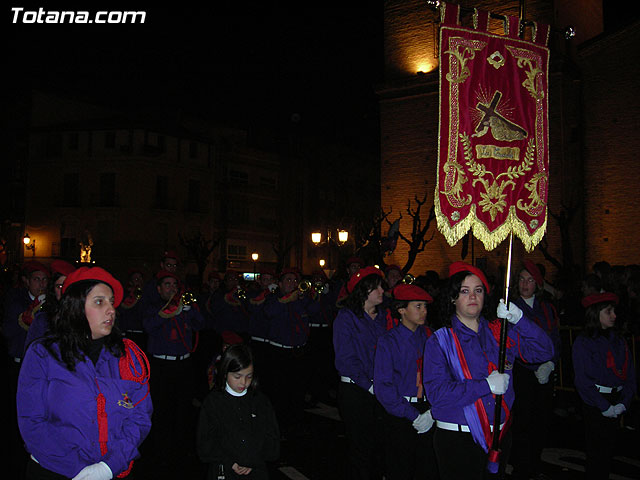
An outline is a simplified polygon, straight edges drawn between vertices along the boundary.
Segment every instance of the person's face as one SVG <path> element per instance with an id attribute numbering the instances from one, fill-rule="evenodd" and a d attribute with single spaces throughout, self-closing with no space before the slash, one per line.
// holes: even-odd
<path id="1" fill-rule="evenodd" d="M 67 277 L 65 276 L 60 276 L 56 281 L 55 279 L 54 287 L 54 291 L 56 299 L 59 301 L 61 300 L 62 290 L 63 284 Z"/>
<path id="2" fill-rule="evenodd" d="M 415 331 L 417 327 L 425 323 L 427 315 L 427 302 L 420 300 L 422 301 L 410 301 L 406 308 L 397 309 L 401 316 L 402 322 L 406 327 L 413 331 Z"/>
<path id="3" fill-rule="evenodd" d="M 168 301 L 177 293 L 178 289 L 178 283 L 176 279 L 172 277 L 165 277 L 158 286 L 157 289 L 160 296 L 163 300 Z"/>
<path id="4" fill-rule="evenodd" d="M 352 263 L 347 266 L 347 270 L 349 278 L 359 271 L 361 267 L 359 263 Z"/>
<path id="5" fill-rule="evenodd" d="M 384 290 L 381 284 L 378 284 L 378 286 L 371 290 L 368 294 L 367 298 L 365 302 L 365 311 L 368 308 L 374 307 L 382 303 L 384 296 Z"/>
<path id="6" fill-rule="evenodd" d="M 220 281 L 219 279 L 214 277 L 209 280 L 209 286 L 211 291 L 213 292 L 218 290 L 220 286 Z"/>
<path id="7" fill-rule="evenodd" d="M 226 291 L 231 291 L 236 288 L 239 284 L 239 281 L 237 275 L 233 274 L 231 275 L 226 275 L 224 278 L 225 287 Z"/>
<path id="8" fill-rule="evenodd" d="M 272 274 L 264 273 L 260 275 L 259 280 L 261 287 L 265 289 L 270 285 L 276 282 Z"/>
<path id="9" fill-rule="evenodd" d="M 251 365 L 246 368 L 236 372 L 231 372 L 227 374 L 227 382 L 230 388 L 234 391 L 238 393 L 243 393 L 251 385 L 253 377 L 253 365 Z"/>
<path id="10" fill-rule="evenodd" d="M 45 293 L 48 281 L 48 278 L 45 272 L 39 271 L 34 271 L 28 278 L 28 289 L 31 294 L 35 297 L 37 297 L 41 294 Z"/>
<path id="11" fill-rule="evenodd" d="M 609 305 L 602 309 L 599 314 L 599 319 L 601 327 L 605 330 L 614 326 L 616 318 L 615 309 L 613 305 Z"/>
<path id="12" fill-rule="evenodd" d="M 162 269 L 172 273 L 176 273 L 178 262 L 177 264 L 177 259 L 171 258 L 165 258 L 160 264 Z"/>
<path id="13" fill-rule="evenodd" d="M 482 282 L 478 276 L 471 274 L 463 280 L 458 297 L 455 301 L 456 314 L 460 320 L 477 320 L 481 313 L 484 304 L 485 288 Z"/>
<path id="14" fill-rule="evenodd" d="M 279 285 L 281 292 L 285 295 L 292 293 L 296 289 L 298 285 L 298 280 L 296 275 L 292 273 L 287 273 L 280 279 Z"/>
<path id="15" fill-rule="evenodd" d="M 518 284 L 519 293 L 524 299 L 528 299 L 532 297 L 535 293 L 536 288 L 536 284 L 534 279 L 532 275 L 526 270 L 522 270 L 519 275 Z"/>
<path id="16" fill-rule="evenodd" d="M 398 270 L 394 269 L 393 269 L 388 272 L 387 277 L 387 282 L 389 286 L 390 289 L 396 286 L 401 279 L 401 274 Z"/>
<path id="17" fill-rule="evenodd" d="M 109 335 L 111 332 L 114 324 L 115 318 L 114 298 L 112 288 L 103 283 L 99 283 L 90 290 L 85 301 L 85 314 L 89 324 L 93 341 Z"/>
<path id="18" fill-rule="evenodd" d="M 144 283 L 142 274 L 141 274 L 137 272 L 131 275 L 130 280 L 131 285 L 138 288 L 142 288 Z"/>

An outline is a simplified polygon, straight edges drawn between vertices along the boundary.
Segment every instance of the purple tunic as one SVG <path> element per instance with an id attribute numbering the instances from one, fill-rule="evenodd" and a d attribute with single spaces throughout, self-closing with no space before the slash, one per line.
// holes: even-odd
<path id="1" fill-rule="evenodd" d="M 379 338 L 375 354 L 374 377 L 374 391 L 376 396 L 388 413 L 397 417 L 402 417 L 412 421 L 416 419 L 420 412 L 404 397 L 418 397 L 417 377 L 419 361 L 422 357 L 427 336 L 424 328 L 418 327 L 414 333 L 401 323 Z"/>
<path id="2" fill-rule="evenodd" d="M 18 322 L 19 315 L 23 313 L 31 304 L 34 300 L 26 288 L 18 288 L 9 291 L 5 299 L 5 311 L 3 321 L 3 334 L 7 343 L 8 353 L 10 357 L 19 358 L 23 357 L 27 332 Z"/>
<path id="3" fill-rule="evenodd" d="M 77 363 L 75 372 L 70 372 L 63 363 L 56 360 L 40 342 L 36 342 L 27 350 L 19 376 L 17 399 L 18 424 L 28 452 L 46 469 L 71 478 L 86 466 L 102 461 L 112 470 L 114 477 L 128 468 L 129 462 L 139 456 L 138 448 L 151 428 L 152 403 L 146 384 L 121 379 L 119 368 L 119 359 L 103 348 L 95 366 L 89 359 Z M 107 453 L 102 457 L 99 441 L 96 398 L 101 393 L 105 396 L 108 425 Z M 130 399 L 130 403 L 125 402 L 125 395 Z"/>
<path id="4" fill-rule="evenodd" d="M 264 317 L 269 326 L 268 337 L 270 341 L 289 346 L 301 346 L 306 344 L 309 334 L 309 315 L 315 313 L 319 307 L 312 302 L 308 295 L 299 298 L 297 292 L 294 292 L 286 297 L 274 295 L 268 296 L 264 304 L 263 311 Z"/>
<path id="5" fill-rule="evenodd" d="M 204 320 L 196 304 L 187 311 L 183 311 L 179 314 L 171 318 L 165 318 L 159 315 L 159 313 L 165 303 L 157 303 L 157 304 L 149 306 L 145 312 L 143 319 L 144 328 L 148 335 L 147 351 L 151 354 L 179 356 L 183 355 L 192 350 L 195 346 L 195 332 L 201 329 Z"/>
<path id="6" fill-rule="evenodd" d="M 523 311 L 524 316 L 535 322 L 552 340 L 554 347 L 554 357 L 551 359 L 557 367 L 559 363 L 561 352 L 561 340 L 559 328 L 559 321 L 557 313 L 554 307 L 550 304 L 541 300 L 536 296 L 532 309 L 521 296 L 513 302 Z M 536 370 L 540 364 L 520 364 L 531 370 Z"/>
<path id="7" fill-rule="evenodd" d="M 371 318 L 365 313 L 363 318 L 359 317 L 348 308 L 342 308 L 338 313 L 334 322 L 333 339 L 335 354 L 335 365 L 339 375 L 348 377 L 363 389 L 369 390 L 373 383 L 374 369 L 374 357 L 378 340 L 386 331 L 386 318 L 387 310 L 380 308 L 375 318 Z"/>
<path id="8" fill-rule="evenodd" d="M 608 334 L 600 335 L 596 337 L 578 336 L 574 342 L 572 354 L 575 376 L 575 386 L 581 398 L 586 404 L 597 408 L 601 411 L 606 411 L 610 406 L 609 402 L 597 389 L 595 385 L 607 387 L 617 387 L 622 386 L 619 403 L 623 403 L 628 410 L 636 389 L 635 371 L 632 353 L 626 349 L 626 344 L 624 339 L 610 331 Z M 616 368 L 621 376 L 626 357 L 627 363 L 626 379 L 620 378 L 612 369 L 607 367 L 607 355 L 611 350 Z"/>
<path id="9" fill-rule="evenodd" d="M 44 337 L 49 327 L 49 321 L 48 314 L 42 310 L 39 310 L 35 315 L 27 333 L 24 345 L 25 353 L 31 343 L 36 340 L 40 338 Z"/>
<path id="10" fill-rule="evenodd" d="M 424 384 L 428 399 L 432 406 L 432 414 L 434 419 L 447 422 L 466 425 L 463 407 L 475 402 L 478 398 L 482 399 L 490 423 L 493 425 L 495 401 L 485 377 L 489 375 L 489 361 L 497 366 L 499 359 L 499 345 L 486 320 L 481 316 L 479 323 L 479 329 L 477 333 L 467 327 L 454 316 L 452 320 L 452 327 L 458 338 L 472 377 L 461 382 L 456 379 L 435 335 L 431 336 L 425 345 L 424 362 Z M 553 356 L 553 346 L 549 337 L 536 325 L 525 316 L 515 325 L 508 324 L 507 333 L 512 345 L 507 350 L 505 373 L 512 377 L 513 363 L 517 357 L 527 363 L 540 363 L 550 360 Z M 513 404 L 514 396 L 513 379 L 511 378 L 504 399 L 510 409 Z M 504 421 L 504 408 L 501 421 Z"/>

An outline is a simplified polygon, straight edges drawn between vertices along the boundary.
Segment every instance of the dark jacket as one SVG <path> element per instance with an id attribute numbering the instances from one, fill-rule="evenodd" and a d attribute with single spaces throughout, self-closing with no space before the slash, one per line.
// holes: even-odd
<path id="1" fill-rule="evenodd" d="M 260 392 L 250 389 L 243 397 L 235 397 L 223 391 L 212 391 L 206 398 L 202 406 L 199 419 L 197 437 L 197 448 L 200 459 L 209 464 L 208 479 L 216 479 L 219 465 L 223 463 L 226 479 L 240 478 L 245 479 L 268 479 L 268 474 L 265 461 L 272 461 L 278 458 L 280 450 L 280 434 L 274 411 L 267 397 Z M 253 469 L 249 476 L 238 476 L 230 469 L 234 463 Z"/>

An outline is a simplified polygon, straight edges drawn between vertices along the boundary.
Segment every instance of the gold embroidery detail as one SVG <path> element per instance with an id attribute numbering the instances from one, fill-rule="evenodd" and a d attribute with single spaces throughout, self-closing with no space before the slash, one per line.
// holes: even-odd
<path id="1" fill-rule="evenodd" d="M 533 141 L 529 140 L 527 151 L 523 160 L 519 165 L 509 167 L 507 171 L 496 176 L 483 165 L 477 162 L 474 158 L 470 140 L 468 134 L 460 134 L 460 140 L 463 146 L 465 160 L 470 173 L 475 177 L 471 185 L 475 188 L 477 183 L 481 183 L 484 188 L 484 192 L 480 192 L 480 196 L 482 200 L 477 203 L 482 207 L 482 212 L 489 212 L 492 221 L 494 221 L 498 213 L 502 213 L 507 205 L 506 198 L 504 191 L 509 185 L 512 189 L 516 186 L 514 180 L 531 170 L 533 162 L 533 158 L 534 150 Z M 493 182 L 491 184 L 491 179 L 484 178 L 489 175 L 492 177 Z M 526 188 L 531 191 L 529 185 L 531 181 L 527 183 Z M 533 199 L 532 204 L 527 206 L 527 210 L 531 208 L 533 204 Z M 507 180 L 499 181 L 502 177 L 506 177 Z M 535 184 L 537 187 L 537 179 Z"/>
<path id="2" fill-rule="evenodd" d="M 454 222 L 459 220 L 460 218 L 460 212 L 456 210 L 457 211 L 452 212 L 451 217 Z"/>
<path id="3" fill-rule="evenodd" d="M 494 67 L 497 70 L 503 66 L 505 65 L 505 59 L 499 51 L 495 51 L 494 53 L 490 55 L 487 59 L 488 63 Z"/>
<path id="4" fill-rule="evenodd" d="M 447 161 L 444 166 L 443 169 L 446 175 L 446 183 L 453 183 L 452 187 L 448 190 L 439 192 L 446 195 L 450 204 L 455 207 L 461 207 L 470 204 L 472 200 L 472 196 L 468 194 L 466 199 L 462 199 L 460 195 L 463 189 L 462 185 L 468 180 L 461 165 L 454 161 Z"/>
<path id="5" fill-rule="evenodd" d="M 541 78 L 543 75 L 543 71 L 537 60 L 539 57 L 530 51 L 525 49 L 508 46 L 506 47 L 512 55 L 516 58 L 518 68 L 529 68 L 525 72 L 526 78 L 522 83 L 522 85 L 531 95 L 535 100 L 542 100 L 544 97 L 544 92 Z"/>
<path id="6" fill-rule="evenodd" d="M 462 83 L 470 76 L 470 72 L 466 62 L 475 58 L 475 52 L 483 49 L 487 45 L 485 42 L 475 41 L 467 42 L 460 52 L 461 45 L 457 45 L 455 49 L 451 49 L 444 52 L 444 54 L 451 54 L 457 61 L 457 73 L 451 71 L 446 74 L 446 79 L 452 83 Z M 456 37 L 453 37 L 449 40 L 462 40 Z M 456 64 L 454 60 L 453 64 Z"/>

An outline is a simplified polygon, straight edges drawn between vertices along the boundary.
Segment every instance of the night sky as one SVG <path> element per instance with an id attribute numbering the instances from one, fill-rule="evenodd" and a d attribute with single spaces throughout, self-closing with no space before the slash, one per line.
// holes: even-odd
<path id="1" fill-rule="evenodd" d="M 13 24 L 10 6 L 6 17 L 10 36 L 9 61 L 10 82 L 19 88 L 31 86 L 85 96 L 107 104 L 146 108 L 176 107 L 214 121 L 262 133 L 256 137 L 277 136 L 291 124 L 292 114 L 298 114 L 296 128 L 329 139 L 365 148 L 377 148 L 377 103 L 373 88 L 382 81 L 383 57 L 383 23 L 381 2 L 372 2 L 363 8 L 317 3 L 284 8 L 268 2 L 252 4 L 245 2 L 209 2 L 205 7 L 148 8 L 145 25 L 81 25 Z M 61 10 L 70 7 L 47 2 L 46 10 Z M 75 10 L 99 9 L 88 3 Z M 126 10 L 145 9 L 134 5 L 123 5 Z"/>

